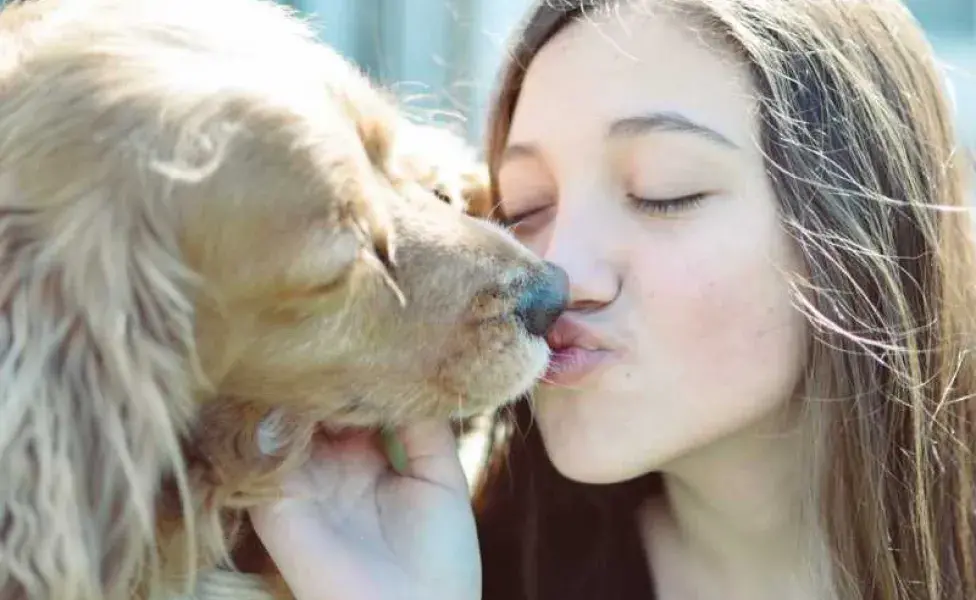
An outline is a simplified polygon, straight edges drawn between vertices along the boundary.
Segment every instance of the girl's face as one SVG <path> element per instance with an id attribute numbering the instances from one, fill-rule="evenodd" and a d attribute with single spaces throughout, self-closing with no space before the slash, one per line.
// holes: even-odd
<path id="1" fill-rule="evenodd" d="M 529 66 L 498 175 L 503 208 L 523 242 L 568 272 L 572 283 L 571 310 L 559 321 L 550 341 L 559 354 L 536 398 L 535 413 L 548 452 L 558 470 L 571 479 L 594 483 L 617 482 L 670 466 L 672 462 L 766 419 L 788 402 L 800 379 L 807 336 L 803 318 L 793 307 L 785 274 L 798 269 L 796 254 L 779 224 L 776 199 L 766 177 L 758 139 L 756 104 L 746 67 L 702 40 L 693 30 L 663 15 L 623 7 L 617 14 L 572 24 L 548 43 Z"/>

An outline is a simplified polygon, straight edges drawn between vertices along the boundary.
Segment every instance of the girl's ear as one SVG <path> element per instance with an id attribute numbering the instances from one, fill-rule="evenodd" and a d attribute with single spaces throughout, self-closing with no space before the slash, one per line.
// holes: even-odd
<path id="1" fill-rule="evenodd" d="M 50 185 L 60 176 L 36 161 L 28 172 L 31 181 L 46 181 L 46 185 L 17 189 L 15 173 L 0 174 L 0 598 L 129 600 L 144 574 L 159 572 L 155 542 L 155 499 L 162 477 L 174 475 L 181 484 L 183 502 L 189 499 L 179 441 L 193 414 L 190 373 L 194 372 L 193 306 L 188 293 L 191 278 L 179 256 L 175 229 L 145 211 L 146 202 L 120 196 L 118 189 L 99 189 L 100 178 L 60 187 Z"/>

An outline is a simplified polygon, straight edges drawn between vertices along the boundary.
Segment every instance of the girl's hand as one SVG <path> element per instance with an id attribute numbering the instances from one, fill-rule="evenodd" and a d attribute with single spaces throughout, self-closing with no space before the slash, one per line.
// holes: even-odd
<path id="1" fill-rule="evenodd" d="M 448 422 L 413 426 L 397 432 L 406 454 L 406 467 L 402 475 L 391 469 L 378 434 L 359 433 L 316 438 L 312 459 L 284 483 L 284 500 L 250 511 L 255 529 L 298 600 L 479 600 L 481 592 L 481 566 L 475 527 L 466 480 L 458 457 L 456 443 Z"/>

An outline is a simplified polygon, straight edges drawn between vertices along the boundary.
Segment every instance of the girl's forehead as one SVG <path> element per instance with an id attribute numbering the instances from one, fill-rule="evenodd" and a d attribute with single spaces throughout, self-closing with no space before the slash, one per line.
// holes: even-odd
<path id="1" fill-rule="evenodd" d="M 529 64 L 514 117 L 512 136 L 536 137 L 560 128 L 570 127 L 586 137 L 603 136 L 618 120 L 657 114 L 678 114 L 717 131 L 740 146 L 753 144 L 755 137 L 755 98 L 748 68 L 726 50 L 704 42 L 694 28 L 670 16 L 642 11 L 575 21 L 546 44 Z"/>

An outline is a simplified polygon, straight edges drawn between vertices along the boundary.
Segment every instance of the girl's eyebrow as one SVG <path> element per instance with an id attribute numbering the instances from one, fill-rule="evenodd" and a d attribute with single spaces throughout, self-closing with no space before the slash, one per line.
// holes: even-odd
<path id="1" fill-rule="evenodd" d="M 673 132 L 693 134 L 724 147 L 737 150 L 741 148 L 727 136 L 709 127 L 694 121 L 681 113 L 670 111 L 661 111 L 627 117 L 613 121 L 608 128 L 606 137 L 634 137 L 656 132 Z M 537 147 L 533 144 L 527 143 L 515 143 L 506 147 L 499 162 L 501 164 L 513 159 L 538 156 L 539 152 Z"/>
<path id="2" fill-rule="evenodd" d="M 506 147 L 498 164 L 503 164 L 510 160 L 527 157 L 536 157 L 539 153 L 537 147 L 533 144 L 512 144 Z"/>
<path id="3" fill-rule="evenodd" d="M 609 127 L 607 133 L 607 137 L 626 137 L 637 136 L 655 132 L 674 132 L 694 134 L 726 147 L 734 149 L 740 149 L 738 145 L 725 135 L 711 128 L 696 122 L 681 113 L 667 111 L 663 112 L 656 112 L 619 119 L 613 122 Z"/>

